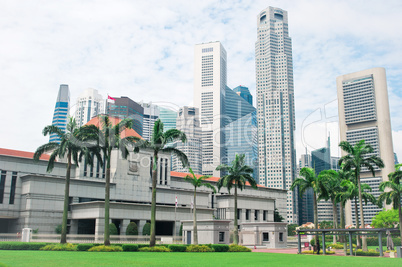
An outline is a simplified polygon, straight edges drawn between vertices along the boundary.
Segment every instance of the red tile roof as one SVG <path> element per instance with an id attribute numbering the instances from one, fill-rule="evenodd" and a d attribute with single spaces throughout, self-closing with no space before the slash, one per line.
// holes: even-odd
<path id="1" fill-rule="evenodd" d="M 192 176 L 191 175 L 190 173 L 185 173 L 173 171 L 171 171 L 171 176 L 182 178 L 184 178 L 188 175 Z M 207 181 L 216 182 L 221 178 L 217 177 L 211 177 L 207 179 L 204 179 Z M 267 187 L 257 184 L 257 187 L 265 188 Z M 197 179 L 203 175 L 200 175 L 196 174 Z M 247 181 L 246 185 L 250 185 Z"/>
<path id="2" fill-rule="evenodd" d="M 125 129 L 121 134 L 121 138 L 123 138 L 129 136 L 133 136 L 137 137 L 142 138 L 134 129 Z M 95 117 L 90 120 L 90 121 L 85 124 L 88 125 L 94 125 L 98 127 L 102 127 L 100 125 L 100 121 L 99 117 Z M 118 124 L 121 120 L 120 118 L 114 117 L 109 117 L 110 121 L 111 121 L 112 125 L 114 125 Z"/>
<path id="3" fill-rule="evenodd" d="M 21 151 L 8 149 L 2 148 L 0 148 L 0 155 L 10 156 L 15 157 L 28 158 L 32 159 L 34 155 L 34 153 L 32 152 Z M 46 154 L 42 154 L 42 155 L 40 158 L 40 160 L 49 160 L 50 156 Z"/>

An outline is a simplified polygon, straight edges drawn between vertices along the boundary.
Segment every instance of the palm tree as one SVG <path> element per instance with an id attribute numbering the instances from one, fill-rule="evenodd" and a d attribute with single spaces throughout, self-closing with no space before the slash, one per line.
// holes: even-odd
<path id="1" fill-rule="evenodd" d="M 252 168 L 245 164 L 245 154 L 236 154 L 235 158 L 232 162 L 230 166 L 223 164 L 219 165 L 216 169 L 230 173 L 219 179 L 217 185 L 219 192 L 222 187 L 226 187 L 230 195 L 230 190 L 234 185 L 234 206 L 235 204 L 234 211 L 235 211 L 234 218 L 234 244 L 238 244 L 238 225 L 237 194 L 237 189 L 243 190 L 247 183 L 252 187 L 256 189 L 257 187 L 257 183 L 251 175 L 253 172 Z"/>
<path id="2" fill-rule="evenodd" d="M 90 163 L 91 159 L 89 156 L 88 150 L 83 142 L 79 140 L 82 128 L 78 127 L 74 118 L 69 118 L 69 122 L 67 123 L 65 132 L 61 129 L 54 125 L 46 126 L 43 130 L 43 136 L 56 134 L 60 140 L 60 143 L 54 142 L 50 142 L 39 147 L 34 154 L 33 158 L 36 162 L 40 159 L 41 155 L 47 152 L 52 152 L 47 167 L 47 172 L 51 172 L 54 167 L 54 163 L 57 157 L 62 158 L 67 157 L 66 175 L 65 186 L 64 202 L 62 222 L 62 227 L 60 243 L 66 243 L 67 227 L 67 223 L 69 200 L 70 178 L 71 168 L 73 164 L 77 165 L 83 155 L 85 154 L 88 162 Z"/>
<path id="3" fill-rule="evenodd" d="M 401 246 L 402 244 L 402 210 L 401 206 L 402 192 L 402 184 L 399 182 L 402 177 L 402 172 L 400 169 L 402 166 L 402 164 L 398 164 L 394 166 L 396 170 L 387 176 L 391 179 L 388 181 L 382 182 L 378 188 L 383 192 L 379 197 L 378 202 L 379 207 L 381 207 L 384 201 L 389 205 L 393 202 L 393 208 L 398 210 L 399 216 L 399 224 L 401 240 Z M 383 191 L 387 188 L 390 190 L 386 192 Z"/>
<path id="4" fill-rule="evenodd" d="M 201 176 L 197 178 L 197 176 L 196 176 L 191 168 L 189 168 L 191 175 L 192 176 L 188 175 L 185 177 L 185 180 L 191 183 L 194 187 L 194 200 L 193 221 L 193 228 L 194 244 L 197 245 L 198 243 L 197 223 L 196 212 L 196 191 L 198 187 L 202 187 L 203 186 L 209 188 L 216 194 L 216 190 L 214 186 L 209 183 L 205 182 L 205 179 L 209 178 L 209 176 Z"/>
<path id="5" fill-rule="evenodd" d="M 181 151 L 173 147 L 169 147 L 168 144 L 177 140 L 181 140 L 183 143 L 187 141 L 186 136 L 182 131 L 175 129 L 171 129 L 165 132 L 164 133 L 162 120 L 158 119 L 155 122 L 152 135 L 150 141 L 144 140 L 139 141 L 136 145 L 135 152 L 137 152 L 141 149 L 149 150 L 153 151 L 153 155 L 152 178 L 152 192 L 151 215 L 151 226 L 150 243 L 150 247 L 155 246 L 155 241 L 156 209 L 156 193 L 157 175 L 158 153 L 172 153 L 176 155 L 181 161 L 184 167 L 188 166 L 188 160 L 186 155 Z"/>
<path id="6" fill-rule="evenodd" d="M 312 188 L 313 192 L 313 198 L 314 220 L 314 225 L 318 230 L 318 214 L 317 205 L 318 195 L 319 195 L 326 191 L 323 181 L 324 177 L 316 176 L 314 169 L 305 167 L 300 170 L 300 176 L 304 178 L 296 178 L 289 189 L 293 191 L 298 186 L 300 195 L 303 195 L 307 189 Z M 315 245 L 318 246 L 318 238 L 315 238 Z"/>
<path id="7" fill-rule="evenodd" d="M 113 124 L 113 120 L 106 115 L 102 115 L 98 117 L 99 121 L 99 126 L 93 125 L 87 125 L 82 127 L 84 131 L 87 140 L 91 140 L 96 142 L 95 146 L 101 151 L 105 162 L 106 168 L 105 191 L 105 214 L 104 237 L 104 246 L 110 246 L 110 234 L 109 230 L 110 216 L 110 187 L 111 165 L 112 151 L 115 149 L 120 149 L 122 157 L 126 159 L 129 154 L 129 148 L 141 139 L 135 136 L 129 136 L 121 137 L 123 132 L 127 129 L 131 129 L 133 124 L 133 120 L 128 118 Z"/>
<path id="8" fill-rule="evenodd" d="M 375 167 L 373 166 L 378 166 L 379 168 L 383 168 L 384 164 L 381 158 L 375 155 L 368 156 L 374 151 L 370 144 L 366 144 L 364 140 L 360 140 L 358 143 L 353 146 L 347 141 L 341 141 L 339 145 L 348 155 L 342 157 L 339 161 L 339 165 L 342 165 L 343 162 L 345 170 L 354 170 L 354 175 L 357 181 L 359 197 L 358 195 L 359 202 L 361 223 L 364 228 L 364 216 L 362 200 L 362 190 L 361 186 L 360 177 L 361 168 L 367 168 L 375 177 Z M 367 251 L 367 245 L 366 236 L 363 236 L 363 251 Z"/>

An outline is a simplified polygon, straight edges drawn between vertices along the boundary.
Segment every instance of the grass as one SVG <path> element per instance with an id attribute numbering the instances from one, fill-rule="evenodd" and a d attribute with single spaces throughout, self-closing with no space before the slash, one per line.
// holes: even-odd
<path id="1" fill-rule="evenodd" d="M 3 251 L 0 251 L 0 262 L 8 266 L 55 266 L 59 267 L 68 266 L 171 266 L 276 266 L 371 266 L 402 266 L 402 259 L 363 257 L 325 256 L 270 253 L 162 253 L 140 252 L 116 252 L 112 253 L 104 252 L 85 252 L 55 251 Z"/>

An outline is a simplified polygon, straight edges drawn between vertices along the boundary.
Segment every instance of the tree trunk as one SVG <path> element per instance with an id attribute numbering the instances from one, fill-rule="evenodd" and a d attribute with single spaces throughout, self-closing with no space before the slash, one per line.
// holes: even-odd
<path id="1" fill-rule="evenodd" d="M 333 209 L 333 228 L 336 229 L 338 228 L 337 223 L 338 218 L 337 217 L 337 207 L 335 201 L 335 200 L 332 201 Z M 337 241 L 337 236 L 335 235 L 333 235 L 333 243 L 335 244 Z"/>
<path id="2" fill-rule="evenodd" d="M 399 209 L 399 225 L 400 231 L 401 243 L 401 247 L 402 245 L 402 212 L 401 203 L 400 205 L 401 201 L 400 198 L 398 203 Z"/>
<path id="3" fill-rule="evenodd" d="M 155 246 L 156 240 L 156 191 L 157 179 L 158 159 L 158 154 L 155 150 L 154 154 L 154 158 L 152 174 L 152 192 L 151 213 L 151 221 L 150 242 L 150 247 L 151 247 Z"/>
<path id="4" fill-rule="evenodd" d="M 193 235 L 194 239 L 193 241 L 194 245 L 198 245 L 198 240 L 197 225 L 196 208 L 196 188 L 195 186 L 194 193 L 194 203 L 193 220 Z"/>
<path id="5" fill-rule="evenodd" d="M 106 168 L 105 195 L 105 215 L 104 236 L 104 245 L 106 246 L 110 246 L 110 238 L 109 225 L 110 217 L 109 219 L 110 205 L 110 167 L 111 149 L 108 149 L 107 152 L 106 158 L 107 164 Z"/>
<path id="6" fill-rule="evenodd" d="M 235 183 L 234 203 L 234 210 L 235 208 L 234 216 L 235 214 L 234 221 L 234 234 L 233 243 L 237 245 L 238 243 L 238 222 L 237 215 L 238 217 L 237 204 L 237 183 Z"/>
<path id="7" fill-rule="evenodd" d="M 362 200 L 361 184 L 359 175 L 359 171 L 357 167 L 356 170 L 356 176 L 358 184 L 359 201 L 360 213 L 361 222 L 362 228 L 365 228 L 364 217 L 363 207 Z M 368 251 L 367 246 L 367 242 L 366 237 L 364 234 L 362 237 L 362 250 L 364 251 Z"/>
<path id="8" fill-rule="evenodd" d="M 317 199 L 316 192 L 314 192 L 313 195 L 313 200 L 314 216 L 314 225 L 315 229 L 318 229 L 318 214 L 317 203 Z M 317 235 L 315 237 L 315 246 L 318 247 L 318 240 L 319 236 L 317 232 Z M 323 242 L 325 242 L 324 240 Z"/>
<path id="9" fill-rule="evenodd" d="M 342 201 L 340 203 L 340 227 L 341 229 L 345 229 L 345 224 L 344 207 Z M 341 242 L 345 243 L 344 244 L 344 250 L 345 256 L 347 253 L 347 247 L 346 238 L 343 234 L 340 238 Z"/>
<path id="10" fill-rule="evenodd" d="M 69 151 L 67 157 L 68 160 L 66 174 L 65 186 L 64 205 L 63 212 L 62 225 L 62 229 L 60 242 L 61 244 L 65 244 L 67 242 L 66 238 L 67 232 L 68 209 L 69 205 L 69 192 L 70 182 L 71 162 L 71 151 Z"/>
<path id="11" fill-rule="evenodd" d="M 360 224 L 359 220 L 358 207 L 356 196 L 355 199 L 355 208 L 356 224 L 356 229 L 359 229 Z M 357 247 L 361 247 L 361 243 L 360 240 L 359 235 L 356 235 L 357 245 L 356 243 Z"/>

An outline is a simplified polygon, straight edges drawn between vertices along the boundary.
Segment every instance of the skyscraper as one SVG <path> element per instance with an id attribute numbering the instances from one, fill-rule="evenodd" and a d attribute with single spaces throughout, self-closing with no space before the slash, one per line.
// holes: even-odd
<path id="1" fill-rule="evenodd" d="M 248 88 L 240 85 L 234 88 L 233 91 L 244 99 L 251 105 L 253 105 L 253 98 Z"/>
<path id="2" fill-rule="evenodd" d="M 291 39 L 288 30 L 288 16 L 287 11 L 278 8 L 270 7 L 258 13 L 257 20 L 257 40 L 255 44 L 256 54 L 256 73 L 258 140 L 259 154 L 259 179 L 260 183 L 268 187 L 285 189 L 289 189 L 294 179 L 296 167 L 294 136 L 295 125 L 294 102 L 293 68 Z M 293 191 L 288 191 L 287 208 L 287 221 L 290 223 L 298 223 L 296 211 L 296 199 Z"/>
<path id="3" fill-rule="evenodd" d="M 339 115 L 340 141 L 347 141 L 353 145 L 362 140 L 369 144 L 373 147 L 374 151 L 373 155 L 381 157 L 384 163 L 385 167 L 381 169 L 376 168 L 375 177 L 366 169 L 362 168 L 360 177 L 362 183 L 366 183 L 372 187 L 374 196 L 378 197 L 380 193 L 378 189 L 380 182 L 388 180 L 388 174 L 394 170 L 394 159 L 388 98 L 385 68 L 374 68 L 366 70 L 344 75 L 337 77 L 338 109 Z M 371 223 L 372 217 L 382 210 L 375 205 L 368 204 L 364 206 L 365 223 Z M 348 203 L 345 209 L 345 214 L 346 224 L 355 224 L 355 215 L 354 206 Z M 342 150 L 342 156 L 347 154 Z"/>
<path id="4" fill-rule="evenodd" d="M 221 159 L 225 156 L 224 150 L 222 145 L 223 141 L 222 117 L 224 112 L 222 103 L 226 88 L 227 81 L 226 70 L 227 63 L 226 58 L 226 52 L 220 42 L 212 42 L 208 43 L 195 45 L 194 73 L 194 106 L 200 110 L 201 125 L 203 133 L 202 141 L 203 151 L 203 167 L 202 165 L 203 175 L 212 175 L 220 178 L 220 171 L 215 170 L 217 166 L 221 163 Z"/>
<path id="5" fill-rule="evenodd" d="M 170 108 L 169 108 L 158 106 L 159 110 L 159 119 L 163 122 L 164 126 L 164 131 L 166 131 L 170 129 L 175 129 L 176 127 L 177 112 Z"/>
<path id="6" fill-rule="evenodd" d="M 138 134 L 142 136 L 143 132 L 143 126 L 144 108 L 140 104 L 127 97 L 123 96 L 119 98 L 114 96 L 114 103 L 107 103 L 106 113 L 111 116 L 121 118 L 119 119 L 131 118 L 133 121 L 133 128 Z"/>
<path id="7" fill-rule="evenodd" d="M 68 85 L 64 84 L 61 84 L 59 90 L 56 102 L 52 124 L 65 131 L 69 114 L 70 103 L 70 96 L 69 89 Z M 60 140 L 56 134 L 51 134 L 49 140 L 51 142 L 60 142 Z"/>
<path id="8" fill-rule="evenodd" d="M 304 224 L 308 222 L 314 222 L 313 197 L 314 197 L 312 188 L 308 188 L 303 195 L 298 194 L 299 197 L 298 202 L 298 220 L 299 218 L 298 224 L 300 225 Z M 299 177 L 300 170 L 305 167 L 312 168 L 312 159 L 311 155 L 307 153 L 307 148 L 305 154 L 302 154 L 300 159 L 298 165 L 296 176 Z"/>
<path id="9" fill-rule="evenodd" d="M 96 89 L 88 88 L 81 94 L 76 103 L 76 107 L 75 118 L 78 126 L 83 126 L 95 116 L 104 113 L 104 100 L 101 96 Z"/>
<path id="10" fill-rule="evenodd" d="M 143 132 L 142 137 L 147 140 L 149 141 L 151 138 L 155 121 L 159 118 L 159 107 L 151 103 L 147 103 L 141 102 L 141 106 L 144 108 L 143 127 Z"/>

